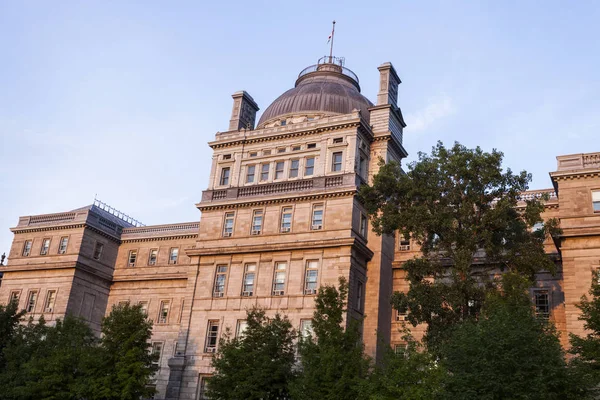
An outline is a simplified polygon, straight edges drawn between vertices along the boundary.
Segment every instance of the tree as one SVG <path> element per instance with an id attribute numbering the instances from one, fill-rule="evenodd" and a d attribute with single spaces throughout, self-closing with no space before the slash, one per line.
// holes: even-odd
<path id="1" fill-rule="evenodd" d="M 5 364 L 4 355 L 4 350 L 13 338 L 19 323 L 25 314 L 24 310 L 18 312 L 18 302 L 13 301 L 6 305 L 0 305 L 0 373 L 4 368 Z"/>
<path id="2" fill-rule="evenodd" d="M 569 352 L 575 356 L 571 361 L 571 366 L 577 370 L 587 382 L 587 386 L 592 388 L 596 396 L 600 390 L 598 387 L 600 383 L 600 283 L 594 278 L 589 293 L 592 298 L 588 300 L 587 296 L 582 296 L 581 301 L 578 307 L 581 311 L 580 320 L 584 321 L 584 327 L 588 332 L 583 338 L 570 333 L 570 338 L 571 348 Z"/>
<path id="3" fill-rule="evenodd" d="M 587 391 L 578 378 L 567 366 L 561 346 L 554 326 L 546 320 L 536 317 L 530 300 L 526 292 L 527 280 L 512 276 L 513 283 L 521 281 L 513 289 L 513 297 L 491 293 L 478 321 L 466 320 L 454 327 L 449 338 L 441 348 L 441 363 L 449 371 L 445 381 L 444 399 L 478 400 L 495 399 L 562 400 L 587 398 Z"/>
<path id="4" fill-rule="evenodd" d="M 314 338 L 310 335 L 301 338 L 299 344 L 300 366 L 300 373 L 292 387 L 292 398 L 299 400 L 320 399 L 325 400 L 360 399 L 360 387 L 368 372 L 369 362 L 364 356 L 361 342 L 358 321 L 352 321 L 348 324 L 348 328 L 344 330 L 348 284 L 344 278 L 340 278 L 338 290 L 332 286 L 321 286 L 315 300 L 315 310 L 312 321 L 312 327 L 314 334 Z"/>
<path id="5" fill-rule="evenodd" d="M 121 400 L 135 400 L 151 397 L 156 390 L 150 385 L 152 376 L 157 370 L 155 363 L 159 356 L 151 352 L 152 323 L 143 311 L 140 305 L 132 305 L 126 303 L 113 306 L 111 313 L 103 319 L 101 328 L 102 336 L 99 345 L 93 350 L 88 367 L 91 371 L 89 379 L 82 381 L 86 388 L 79 388 L 86 399 Z"/>
<path id="6" fill-rule="evenodd" d="M 406 346 L 402 352 L 396 352 L 389 348 L 381 363 L 376 365 L 362 388 L 364 398 L 370 400 L 428 400 L 435 399 L 443 393 L 444 381 L 446 374 L 445 370 L 438 364 L 433 356 L 425 350 L 421 344 L 417 342 L 406 332 L 405 338 Z"/>
<path id="7" fill-rule="evenodd" d="M 503 153 L 493 150 L 490 154 L 479 149 L 469 149 L 457 143 L 451 148 L 446 148 L 440 141 L 430 155 L 419 153 L 419 161 L 409 164 L 407 174 L 394 162 L 382 165 L 371 186 L 362 186 L 360 194 L 373 222 L 375 232 L 390 234 L 396 231 L 415 240 L 422 250 L 422 256 L 403 263 L 410 289 L 405 293 L 395 293 L 393 299 L 394 308 L 408 313 L 408 319 L 413 325 L 427 323 L 426 340 L 431 350 L 442 342 L 450 328 L 461 321 L 472 318 L 479 312 L 487 293 L 498 289 L 498 282 L 492 278 L 495 272 L 511 271 L 531 279 L 540 270 L 554 271 L 554 264 L 545 253 L 543 243 L 546 235 L 558 233 L 557 220 L 547 220 L 539 230 L 532 227 L 542 222 L 543 198 L 527 200 L 524 210 L 517 209 L 520 194 L 527 189 L 532 176 L 524 171 L 518 174 L 502 169 Z"/>
<path id="8" fill-rule="evenodd" d="M 260 400 L 288 399 L 288 386 L 294 375 L 293 370 L 295 358 L 295 349 L 294 342 L 296 335 L 289 320 L 278 313 L 272 318 L 266 316 L 265 310 L 254 308 L 247 311 L 247 327 L 241 336 L 232 337 L 229 329 L 220 341 L 218 351 L 213 359 L 214 374 L 208 381 L 208 395 L 211 399 L 220 400 L 239 399 Z"/>

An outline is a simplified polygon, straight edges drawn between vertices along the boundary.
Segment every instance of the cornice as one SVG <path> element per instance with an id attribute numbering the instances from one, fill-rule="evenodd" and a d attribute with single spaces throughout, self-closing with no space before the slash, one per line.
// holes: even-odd
<path id="1" fill-rule="evenodd" d="M 358 193 L 356 189 L 355 189 L 338 192 L 311 194 L 283 198 L 263 199 L 259 199 L 252 201 L 239 202 L 235 199 L 236 203 L 226 203 L 211 205 L 203 205 L 199 203 L 195 206 L 201 211 L 207 211 L 240 208 L 253 207 L 262 205 L 286 203 L 302 201 L 306 201 L 323 199 L 341 197 L 352 196 Z"/>
<path id="2" fill-rule="evenodd" d="M 380 142 L 385 141 L 389 143 L 395 151 L 404 157 L 407 157 L 408 153 L 407 152 L 402 145 L 395 140 L 394 139 L 391 133 L 389 133 L 382 135 L 378 135 L 374 137 L 374 142 Z"/>
<path id="3" fill-rule="evenodd" d="M 121 276 L 117 274 L 113 277 L 113 282 L 124 282 L 147 281 L 170 280 L 188 280 L 188 273 L 176 273 L 154 274 L 143 274 L 137 273 L 130 275 L 125 275 Z"/>
<path id="4" fill-rule="evenodd" d="M 16 234 L 32 232 L 37 232 L 68 229 L 82 228 L 86 227 L 86 223 L 78 223 L 76 224 L 61 225 L 47 226 L 42 226 L 26 227 L 20 228 L 18 227 L 10 228 L 11 231 Z"/>
<path id="5" fill-rule="evenodd" d="M 185 235 L 163 236 L 152 237 L 134 238 L 126 239 L 122 239 L 120 243 L 126 243 L 145 242 L 158 241 L 178 239 L 190 239 L 197 238 L 199 234 L 189 234 Z"/>
<path id="6" fill-rule="evenodd" d="M 600 170 L 585 171 L 583 170 L 577 170 L 573 171 L 564 171 L 551 172 L 550 175 L 552 179 L 557 181 L 562 180 L 570 180 L 586 178 L 593 177 L 600 177 Z"/>

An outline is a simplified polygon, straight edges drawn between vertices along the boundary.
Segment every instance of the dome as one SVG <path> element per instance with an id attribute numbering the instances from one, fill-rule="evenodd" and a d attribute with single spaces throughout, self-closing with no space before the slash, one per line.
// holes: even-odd
<path id="1" fill-rule="evenodd" d="M 355 109 L 360 110 L 363 117 L 368 121 L 369 117 L 368 108 L 374 106 L 366 97 L 361 94 L 357 76 L 351 71 L 335 63 L 319 63 L 303 70 L 299 75 L 294 87 L 281 95 L 265 110 L 260 119 L 257 127 L 261 128 L 278 121 L 283 117 L 302 116 L 323 117 L 333 115 L 350 113 Z"/>

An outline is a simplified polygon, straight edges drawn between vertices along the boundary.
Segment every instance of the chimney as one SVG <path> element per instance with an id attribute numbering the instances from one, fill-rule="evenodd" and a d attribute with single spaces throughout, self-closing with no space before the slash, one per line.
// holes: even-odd
<path id="1" fill-rule="evenodd" d="M 238 91 L 231 96 L 234 100 L 232 113 L 229 126 L 229 131 L 234 131 L 242 129 L 246 129 L 253 130 L 255 122 L 256 114 L 259 108 L 251 96 L 245 91 Z"/>
<path id="2" fill-rule="evenodd" d="M 380 86 L 377 98 L 377 106 L 389 104 L 395 108 L 397 107 L 398 93 L 398 87 L 401 82 L 393 66 L 390 62 L 385 62 L 377 68 L 380 72 Z"/>

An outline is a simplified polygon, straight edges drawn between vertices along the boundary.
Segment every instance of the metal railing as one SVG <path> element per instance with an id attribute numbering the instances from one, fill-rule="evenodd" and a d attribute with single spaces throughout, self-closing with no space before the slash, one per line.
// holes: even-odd
<path id="1" fill-rule="evenodd" d="M 324 56 L 319 59 L 317 64 L 309 66 L 304 69 L 299 73 L 298 78 L 308 74 L 319 70 L 319 66 L 326 64 L 331 64 L 335 65 L 340 69 L 340 73 L 349 77 L 359 83 L 359 79 L 357 75 L 352 71 L 344 66 L 345 60 L 343 57 L 334 57 Z"/>

